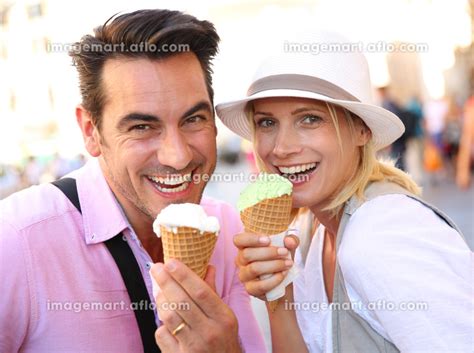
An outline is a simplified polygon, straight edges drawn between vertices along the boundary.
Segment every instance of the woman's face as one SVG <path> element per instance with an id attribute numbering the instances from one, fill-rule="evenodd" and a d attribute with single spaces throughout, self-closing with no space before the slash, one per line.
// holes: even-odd
<path id="1" fill-rule="evenodd" d="M 314 211 L 324 208 L 354 174 L 359 162 L 359 147 L 366 143 L 370 136 L 370 132 L 360 120 L 354 120 L 355 133 L 351 133 L 349 124 L 346 120 L 342 108 L 336 108 L 342 146 L 342 151 L 333 122 L 325 103 L 311 99 L 284 97 L 259 99 L 253 103 L 254 111 L 255 136 L 256 152 L 263 162 L 267 171 L 284 175 L 293 183 L 293 207 L 309 207 Z"/>

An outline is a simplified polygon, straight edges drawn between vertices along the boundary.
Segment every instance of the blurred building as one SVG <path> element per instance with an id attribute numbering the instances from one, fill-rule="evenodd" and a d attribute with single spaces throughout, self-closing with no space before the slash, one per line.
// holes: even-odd
<path id="1" fill-rule="evenodd" d="M 390 80 L 389 87 L 390 96 L 401 106 L 406 106 L 411 99 L 416 98 L 421 100 L 427 96 L 426 88 L 424 83 L 422 65 L 419 53 L 415 52 L 407 52 L 395 51 L 386 55 L 387 68 Z M 399 47 L 402 45 L 406 45 L 408 43 L 394 43 L 394 47 Z"/>
<path id="2" fill-rule="evenodd" d="M 463 104 L 470 95 L 474 94 L 474 0 L 469 0 L 469 10 L 471 21 L 471 41 L 470 46 L 462 47 L 457 47 L 454 52 L 454 63 L 452 67 L 445 71 L 446 95 L 454 98 L 457 104 Z"/>
<path id="3" fill-rule="evenodd" d="M 73 106 L 77 101 L 77 92 L 73 83 L 75 78 L 65 54 L 66 46 L 60 48 L 56 51 L 51 50 L 51 43 L 63 43 L 64 35 L 71 31 L 62 26 L 58 10 L 65 9 L 60 0 L 22 0 L 16 1 L 0 0 L 0 75 L 2 79 L 0 85 L 0 148 L 0 162 L 15 162 L 28 155 L 51 155 L 60 148 L 67 154 L 73 154 L 79 140 L 71 139 L 67 131 L 74 126 Z M 67 135 L 67 139 L 60 138 Z"/>

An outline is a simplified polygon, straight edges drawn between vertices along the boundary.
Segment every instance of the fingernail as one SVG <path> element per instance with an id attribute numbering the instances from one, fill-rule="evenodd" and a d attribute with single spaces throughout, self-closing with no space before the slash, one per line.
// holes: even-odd
<path id="1" fill-rule="evenodd" d="M 278 255 L 286 255 L 288 254 L 288 250 L 285 248 L 278 248 L 277 251 Z"/>
<path id="2" fill-rule="evenodd" d="M 171 272 L 175 271 L 176 267 L 176 264 L 174 260 L 172 259 L 167 262 L 166 262 L 165 266 L 167 270 Z"/>
<path id="3" fill-rule="evenodd" d="M 285 266 L 287 267 L 291 267 L 293 265 L 293 261 L 291 260 L 285 260 Z"/>
<path id="4" fill-rule="evenodd" d="M 269 237 L 261 237 L 260 236 L 259 241 L 262 244 L 266 244 L 270 243 L 270 241 Z"/>

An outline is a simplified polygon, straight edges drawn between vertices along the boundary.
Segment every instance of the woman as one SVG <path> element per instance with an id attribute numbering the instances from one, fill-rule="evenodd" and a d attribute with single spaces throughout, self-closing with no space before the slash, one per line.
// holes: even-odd
<path id="1" fill-rule="evenodd" d="M 389 164 L 376 160 L 376 152 L 392 143 L 404 133 L 403 124 L 395 115 L 371 103 L 371 85 L 366 60 L 359 52 L 321 52 L 317 55 L 306 53 L 284 54 L 270 58 L 261 65 L 245 99 L 217 105 L 217 114 L 230 129 L 253 143 L 261 169 L 287 176 L 293 183 L 293 207 L 300 210 L 294 224 L 300 228 L 301 246 L 296 250 L 295 263 L 302 268 L 300 276 L 291 284 L 274 312 L 269 310 L 273 352 L 418 352 L 467 352 L 471 350 L 472 316 L 471 252 L 454 224 L 443 214 L 418 198 L 421 191 L 408 175 Z M 282 281 L 288 269 L 285 259 L 288 251 L 296 248 L 295 238 L 286 238 L 284 248 L 269 247 L 269 237 L 259 234 L 243 233 L 236 236 L 234 241 L 240 252 L 236 261 L 240 268 L 240 278 L 249 293 L 259 298 Z M 347 43 L 346 39 L 332 33 L 320 33 L 314 36 L 313 43 Z M 277 274 L 270 278 L 258 280 L 264 274 Z"/>

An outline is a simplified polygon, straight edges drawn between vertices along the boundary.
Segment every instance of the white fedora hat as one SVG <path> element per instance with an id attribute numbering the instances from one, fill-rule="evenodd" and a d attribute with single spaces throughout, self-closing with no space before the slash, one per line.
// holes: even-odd
<path id="1" fill-rule="evenodd" d="M 269 57 L 261 63 L 244 98 L 218 104 L 216 108 L 217 115 L 228 128 L 247 140 L 253 140 L 249 121 L 246 115 L 246 107 L 249 102 L 260 98 L 277 97 L 295 97 L 308 98 L 331 103 L 345 108 L 360 117 L 371 130 L 373 142 L 377 151 L 391 144 L 401 136 L 405 130 L 402 122 L 395 114 L 373 103 L 371 83 L 367 61 L 360 50 L 353 50 L 361 45 L 350 41 L 338 34 L 328 32 L 318 32 L 310 37 L 311 43 L 300 43 L 300 51 L 290 53 L 282 51 L 279 55 Z"/>

